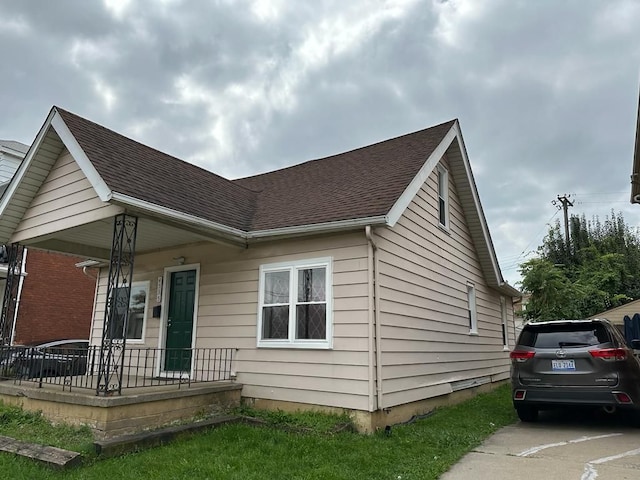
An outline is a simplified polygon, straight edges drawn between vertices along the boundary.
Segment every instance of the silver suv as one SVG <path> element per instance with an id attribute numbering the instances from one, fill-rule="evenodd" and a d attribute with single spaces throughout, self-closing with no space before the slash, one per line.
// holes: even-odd
<path id="1" fill-rule="evenodd" d="M 618 329 L 605 319 L 588 320 L 565 320 L 528 323 L 524 326 L 514 350 L 510 353 L 512 393 L 513 404 L 521 421 L 533 422 L 537 420 L 538 410 L 566 406 L 584 406 L 603 407 L 609 414 L 620 408 L 633 410 L 640 409 L 640 363 Z M 633 340 L 633 348 L 640 348 L 640 341 Z"/>

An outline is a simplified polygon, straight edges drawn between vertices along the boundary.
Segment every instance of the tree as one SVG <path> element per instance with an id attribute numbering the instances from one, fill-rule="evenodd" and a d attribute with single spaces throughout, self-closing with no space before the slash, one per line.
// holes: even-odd
<path id="1" fill-rule="evenodd" d="M 538 250 L 538 258 L 527 261 L 520 266 L 522 289 L 531 296 L 524 317 L 537 320 L 585 318 L 640 297 L 640 278 L 634 273 L 640 271 L 640 236 L 627 225 L 621 213 L 613 213 L 602 223 L 597 216 L 590 222 L 583 216 L 570 218 L 570 241 L 568 246 L 558 222 L 551 227 Z"/>

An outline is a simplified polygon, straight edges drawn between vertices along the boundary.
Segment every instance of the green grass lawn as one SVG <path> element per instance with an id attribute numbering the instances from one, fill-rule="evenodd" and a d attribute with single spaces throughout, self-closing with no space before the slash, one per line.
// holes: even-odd
<path id="1" fill-rule="evenodd" d="M 502 426 L 515 422 L 516 417 L 512 407 L 508 388 L 505 386 L 456 406 L 439 409 L 432 415 L 409 424 L 394 426 L 389 436 L 382 432 L 372 435 L 363 435 L 346 431 L 335 433 L 336 427 L 344 423 L 345 417 L 308 414 L 262 413 L 266 426 L 234 424 L 195 434 L 165 446 L 104 460 L 88 455 L 84 466 L 64 472 L 56 472 L 10 454 L 0 454 L 0 470 L 6 478 L 17 479 L 105 479 L 273 479 L 435 479 L 465 454 Z M 0 419 L 24 417 L 19 421 L 0 422 L 0 434 L 47 443 L 86 453 L 90 440 L 85 429 L 59 429 L 41 425 L 42 419 L 29 420 L 32 416 L 14 410 L 6 415 L 8 407 L 0 405 Z M 41 431 L 32 436 L 33 429 Z"/>

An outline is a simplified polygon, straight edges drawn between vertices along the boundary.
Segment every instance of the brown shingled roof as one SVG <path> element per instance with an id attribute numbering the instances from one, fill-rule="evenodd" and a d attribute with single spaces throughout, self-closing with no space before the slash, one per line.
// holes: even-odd
<path id="1" fill-rule="evenodd" d="M 58 112 L 84 152 L 106 184 L 112 191 L 244 231 L 255 231 L 381 216 L 386 215 L 454 124 L 454 120 L 423 130 L 343 153 L 263 174 L 231 181 L 208 171 L 146 146 L 69 112 L 56 107 Z"/>
<path id="2" fill-rule="evenodd" d="M 253 230 L 260 230 L 371 217 L 386 215 L 454 124 L 453 120 L 433 127 L 347 152 L 259 175 L 233 180 L 237 184 L 258 192 L 257 208 L 251 226 Z"/>
<path id="3" fill-rule="evenodd" d="M 255 206 L 256 194 L 243 187 L 215 174 L 132 140 L 86 119 L 56 107 L 56 109 L 90 161 L 109 188 L 116 192 L 241 230 L 248 230 Z"/>

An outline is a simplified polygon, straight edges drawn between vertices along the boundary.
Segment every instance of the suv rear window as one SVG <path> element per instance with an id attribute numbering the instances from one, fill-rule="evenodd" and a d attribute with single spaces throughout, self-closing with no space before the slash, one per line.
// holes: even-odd
<path id="1" fill-rule="evenodd" d="M 604 325 L 597 323 L 584 323 L 582 324 L 550 324 L 537 326 L 531 324 L 525 327 L 520 337 L 519 342 L 520 345 L 539 348 L 578 347 L 592 346 L 610 342 L 611 338 Z"/>

